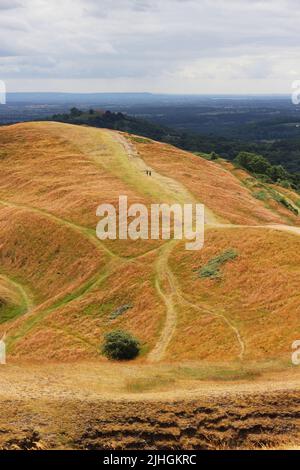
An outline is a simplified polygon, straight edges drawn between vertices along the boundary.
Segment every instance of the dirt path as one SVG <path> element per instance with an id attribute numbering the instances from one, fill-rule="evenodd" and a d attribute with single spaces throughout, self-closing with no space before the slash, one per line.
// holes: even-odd
<path id="1" fill-rule="evenodd" d="M 137 150 L 133 143 L 129 141 L 126 137 L 120 133 L 109 131 L 114 140 L 118 142 L 123 148 L 130 164 L 137 170 L 140 175 L 145 175 L 147 170 L 152 172 L 152 177 L 144 177 L 153 185 L 158 184 L 162 191 L 159 194 L 161 202 L 168 202 L 168 200 L 163 201 L 161 200 L 167 189 L 167 194 L 174 203 L 179 202 L 180 204 L 191 203 L 195 204 L 197 202 L 194 196 L 186 189 L 184 185 L 173 179 L 160 174 L 154 168 L 147 165 L 139 155 Z M 205 209 L 205 223 L 210 224 L 215 224 L 219 223 L 218 217 L 207 207 Z"/>
<path id="2" fill-rule="evenodd" d="M 201 307 L 188 301 L 183 295 L 178 293 L 178 297 L 181 302 L 201 312 L 204 312 L 212 316 L 219 318 L 221 318 L 232 331 L 233 331 L 234 335 L 238 342 L 240 350 L 238 357 L 242 361 L 244 356 L 245 350 L 245 344 L 237 327 L 232 324 L 231 322 L 225 315 L 213 312 L 205 307 L 201 306 Z"/>
<path id="3" fill-rule="evenodd" d="M 135 146 L 120 133 L 113 132 L 109 134 L 122 146 L 129 161 L 132 166 L 142 175 L 146 175 L 146 171 L 151 171 L 152 175 L 151 177 L 145 176 L 153 186 L 158 185 L 163 190 L 162 194 L 168 191 L 169 195 L 173 200 L 174 202 L 187 203 L 196 203 L 195 199 L 189 191 L 185 187 L 175 180 L 171 178 L 166 177 L 160 174 L 146 164 L 139 156 Z"/>
<path id="4" fill-rule="evenodd" d="M 292 233 L 297 235 L 300 236 L 300 227 L 291 226 L 285 225 L 272 225 L 264 227 L 267 228 L 271 228 L 275 230 L 284 231 Z"/>
<path id="5" fill-rule="evenodd" d="M 176 246 L 176 242 L 174 240 L 161 249 L 161 250 L 157 264 L 157 269 L 156 288 L 159 295 L 165 304 L 166 308 L 166 319 L 159 339 L 155 347 L 148 356 L 148 360 L 151 362 L 159 362 L 163 357 L 172 338 L 176 328 L 177 321 L 176 298 L 181 303 L 186 305 L 199 311 L 204 312 L 214 317 L 221 318 L 232 331 L 238 343 L 240 351 L 238 356 L 239 360 L 243 360 L 245 349 L 245 344 L 237 327 L 223 314 L 213 312 L 206 307 L 194 304 L 185 298 L 174 275 L 170 269 L 168 262 L 169 257 Z M 164 281 L 167 286 L 167 292 L 165 292 L 161 286 Z"/>
<path id="6" fill-rule="evenodd" d="M 240 351 L 238 355 L 239 360 L 243 360 L 246 348 L 245 343 L 239 330 L 224 314 L 213 312 L 205 306 L 199 306 L 186 299 L 181 291 L 175 278 L 168 264 L 168 259 L 177 242 L 173 240 L 160 250 L 157 266 L 157 276 L 155 286 L 160 297 L 163 301 L 166 307 L 166 319 L 159 338 L 157 344 L 147 357 L 150 362 L 158 362 L 162 360 L 175 331 L 177 322 L 176 297 L 179 302 L 199 311 L 221 319 L 231 329 L 238 344 Z M 227 224 L 211 224 L 210 227 L 221 228 L 245 228 L 272 229 L 282 231 L 286 231 L 300 236 L 300 227 L 295 227 L 284 225 L 250 226 Z M 168 285 L 166 293 L 162 287 L 162 279 Z"/>
<path id="7" fill-rule="evenodd" d="M 156 287 L 160 296 L 163 300 L 166 306 L 166 320 L 160 337 L 155 347 L 148 357 L 149 361 L 157 362 L 162 359 L 176 328 L 177 318 L 175 297 L 180 302 L 193 308 L 200 312 L 204 312 L 215 317 L 221 318 L 233 333 L 238 343 L 240 351 L 238 357 L 242 361 L 246 350 L 245 343 L 239 330 L 224 314 L 213 312 L 205 306 L 199 306 L 186 299 L 181 291 L 175 278 L 168 265 L 168 259 L 172 251 L 175 247 L 176 241 L 164 248 L 161 252 L 158 265 L 158 271 L 160 278 L 167 278 L 171 290 L 168 294 L 164 293 L 157 278 L 157 283 Z M 251 226 L 228 224 L 210 224 L 210 227 L 230 229 L 231 228 L 247 228 L 270 229 L 288 232 L 300 236 L 300 227 L 296 227 L 284 225 L 275 225 Z"/>
<path id="8" fill-rule="evenodd" d="M 241 228 L 248 229 L 246 228 L 253 229 L 269 229 L 287 232 L 289 232 L 296 235 L 300 235 L 300 227 L 286 225 L 284 224 L 279 224 L 257 225 L 247 225 L 229 224 L 213 223 L 211 224 L 207 224 L 212 228 L 219 228 L 232 229 Z"/>
<path id="9" fill-rule="evenodd" d="M 176 329 L 177 319 L 177 314 L 174 300 L 174 296 L 176 293 L 176 287 L 173 276 L 168 264 L 168 259 L 173 248 L 175 242 L 171 241 L 162 248 L 160 252 L 156 267 L 157 276 L 156 277 L 155 286 L 159 296 L 163 301 L 166 307 L 166 317 L 164 325 L 157 344 L 147 357 L 150 362 L 159 362 L 163 357 Z M 168 292 L 164 292 L 162 286 L 163 282 L 167 284 Z"/>

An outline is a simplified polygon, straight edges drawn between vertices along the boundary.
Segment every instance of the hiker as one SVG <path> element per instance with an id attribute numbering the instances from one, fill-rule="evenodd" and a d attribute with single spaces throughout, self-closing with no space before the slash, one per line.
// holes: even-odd
<path id="1" fill-rule="evenodd" d="M 6 363 L 6 345 L 4 341 L 6 336 L 6 334 L 4 334 L 0 342 L 0 365 L 5 365 Z"/>

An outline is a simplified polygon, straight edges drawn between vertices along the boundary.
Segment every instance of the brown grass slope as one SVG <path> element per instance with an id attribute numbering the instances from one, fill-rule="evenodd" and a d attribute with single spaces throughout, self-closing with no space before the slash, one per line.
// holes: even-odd
<path id="1" fill-rule="evenodd" d="M 116 328 L 128 329 L 142 341 L 141 361 L 172 361 L 245 362 L 274 360 L 283 366 L 289 362 L 291 344 L 300 334 L 299 293 L 299 235 L 262 227 L 269 224 L 299 225 L 299 217 L 275 201 L 271 203 L 257 199 L 242 175 L 221 163 L 213 163 L 169 146 L 151 141 L 141 141 L 120 133 L 56 123 L 27 123 L 0 128 L 0 219 L 1 237 L 0 296 L 6 299 L 4 320 L 0 325 L 0 334 L 7 330 L 9 358 L 26 360 L 57 359 L 61 360 L 102 359 L 99 349 L 105 333 Z M 119 195 L 128 195 L 129 203 L 138 202 L 149 205 L 153 202 L 203 202 L 207 207 L 207 222 L 217 225 L 207 231 L 204 251 L 186 252 L 182 243 L 172 245 L 154 241 L 120 241 L 100 242 L 95 235 L 97 205 L 104 203 L 117 203 Z M 200 279 L 195 271 L 228 248 L 236 249 L 238 257 L 224 266 L 218 279 Z M 116 319 L 113 314 L 120 306 L 131 305 L 127 311 Z M 153 178 L 146 177 L 144 168 L 153 168 Z M 236 227 L 232 224 L 259 226 L 255 228 Z M 2 295 L 9 284 L 10 295 Z"/>

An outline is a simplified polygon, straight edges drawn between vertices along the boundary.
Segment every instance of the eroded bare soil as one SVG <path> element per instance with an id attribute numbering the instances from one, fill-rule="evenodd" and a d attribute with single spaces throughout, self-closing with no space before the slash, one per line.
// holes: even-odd
<path id="1" fill-rule="evenodd" d="M 3 400 L 1 404 L 0 429 L 0 449 L 108 449 L 217 449 L 228 448 L 295 447 L 300 446 L 300 391 L 286 391 L 267 394 L 239 394 L 232 396 L 207 397 L 193 401 L 176 401 L 171 403 L 147 401 L 142 402 L 122 401 L 57 401 L 38 401 L 34 399 L 23 401 Z"/>

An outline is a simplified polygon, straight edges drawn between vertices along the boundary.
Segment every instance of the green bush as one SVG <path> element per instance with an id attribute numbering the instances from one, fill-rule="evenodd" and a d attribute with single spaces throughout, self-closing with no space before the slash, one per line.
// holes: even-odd
<path id="1" fill-rule="evenodd" d="M 260 180 L 266 183 L 270 183 L 274 182 L 279 184 L 286 188 L 289 188 L 293 186 L 293 176 L 284 169 L 282 165 L 272 165 L 264 156 L 253 153 L 243 151 L 238 154 L 234 160 L 234 164 L 247 170 L 254 175 Z"/>
<path id="2" fill-rule="evenodd" d="M 268 175 L 272 167 L 268 160 L 263 156 L 248 152 L 241 151 L 235 159 L 235 162 L 242 167 L 253 173 L 258 174 Z"/>
<path id="3" fill-rule="evenodd" d="M 211 259 L 207 264 L 199 270 L 199 276 L 202 278 L 216 278 L 220 277 L 220 269 L 222 265 L 231 260 L 234 260 L 238 255 L 238 254 L 235 249 L 230 249 L 215 258 Z"/>
<path id="4" fill-rule="evenodd" d="M 102 349 L 103 354 L 110 359 L 115 360 L 131 360 L 137 357 L 140 351 L 140 344 L 138 340 L 129 333 L 121 330 L 116 330 L 106 334 L 104 343 Z"/>

